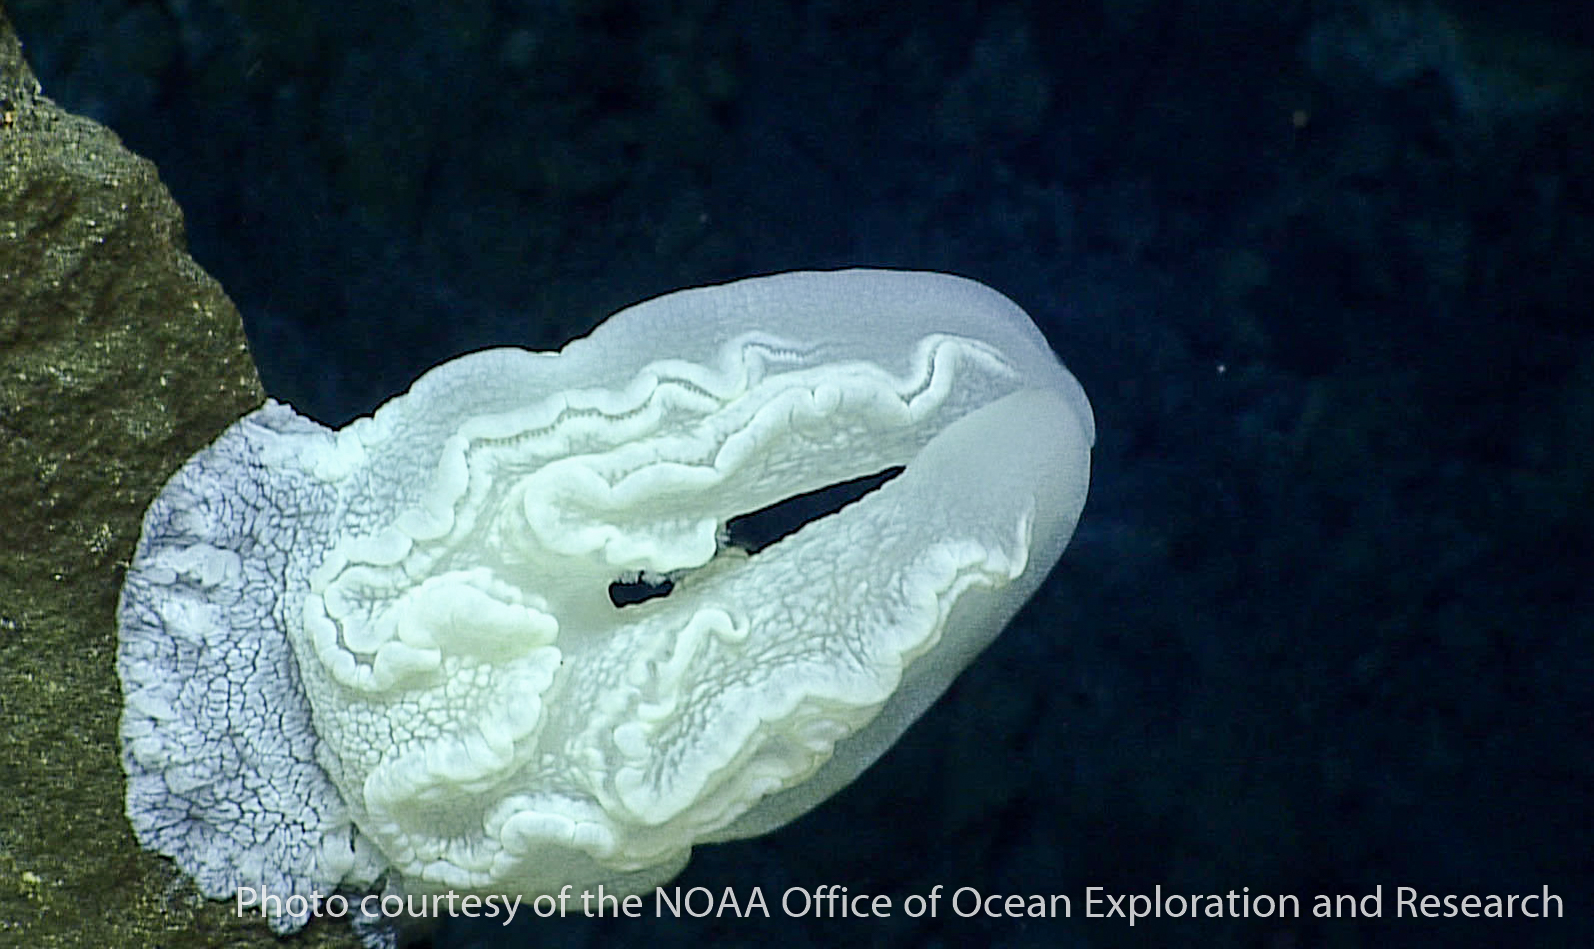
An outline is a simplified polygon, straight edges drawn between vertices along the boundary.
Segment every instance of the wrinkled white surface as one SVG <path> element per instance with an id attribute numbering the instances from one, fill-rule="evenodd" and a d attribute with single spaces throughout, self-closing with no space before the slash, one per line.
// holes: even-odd
<path id="1" fill-rule="evenodd" d="M 627 309 L 557 355 L 497 348 L 439 365 L 374 414 L 334 433 L 272 402 L 239 422 L 177 473 L 150 510 L 120 609 L 128 811 L 142 844 L 173 856 L 214 897 L 263 882 L 289 893 L 368 883 L 388 869 L 403 888 L 530 894 L 605 883 L 611 892 L 645 890 L 676 873 L 696 843 L 764 832 L 811 808 L 872 762 L 1010 618 L 1062 552 L 1085 500 L 1093 422 L 1084 394 L 1019 308 L 975 282 L 939 274 L 853 271 L 780 275 L 673 294 Z M 801 493 L 901 464 L 907 470 L 878 490 L 752 556 L 716 542 L 727 520 Z M 671 595 L 621 609 L 609 604 L 608 584 L 641 571 L 674 577 Z"/>

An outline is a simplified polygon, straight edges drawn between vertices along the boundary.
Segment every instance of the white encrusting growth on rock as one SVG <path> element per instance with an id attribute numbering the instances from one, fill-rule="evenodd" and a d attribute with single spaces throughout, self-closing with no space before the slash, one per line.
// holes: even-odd
<path id="1" fill-rule="evenodd" d="M 372 415 L 333 432 L 273 402 L 241 420 L 181 469 L 151 507 L 120 605 L 127 811 L 142 844 L 171 856 L 214 898 L 260 883 L 282 894 L 385 885 L 410 892 L 546 893 L 565 885 L 636 893 L 670 879 L 697 843 L 765 833 L 809 809 L 868 767 L 1006 622 L 1061 554 L 1084 502 L 1093 425 L 1087 399 L 1022 311 L 993 291 L 950 275 L 849 271 L 781 275 L 673 294 L 627 309 L 557 354 L 495 349 L 443 363 Z M 752 555 L 722 549 L 726 521 L 783 499 L 898 466 L 903 473 L 858 500 Z M 616 608 L 608 590 L 618 580 L 669 576 L 668 594 Z M 279 916 L 279 932 L 304 921 Z"/>

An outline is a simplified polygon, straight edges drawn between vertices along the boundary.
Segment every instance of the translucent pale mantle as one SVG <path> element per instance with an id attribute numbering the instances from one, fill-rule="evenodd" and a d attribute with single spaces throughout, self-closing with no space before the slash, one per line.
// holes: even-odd
<path id="1" fill-rule="evenodd" d="M 241 419 L 176 473 L 149 510 L 119 607 L 128 814 L 143 845 L 169 855 L 213 898 L 261 884 L 282 895 L 386 881 L 399 889 L 534 895 L 574 887 L 641 892 L 679 872 L 695 843 L 762 834 L 813 807 L 874 761 L 1011 617 L 1060 556 L 1084 504 L 1094 431 L 1088 400 L 1024 312 L 976 282 L 942 274 L 848 271 L 784 274 L 671 294 L 624 310 L 557 354 L 502 348 L 466 355 L 434 368 L 373 414 L 334 432 L 274 402 Z M 905 470 L 877 490 L 753 554 L 726 545 L 726 522 L 798 494 L 899 466 Z M 669 595 L 622 608 L 609 600 L 610 583 L 640 576 L 673 580 Z"/>

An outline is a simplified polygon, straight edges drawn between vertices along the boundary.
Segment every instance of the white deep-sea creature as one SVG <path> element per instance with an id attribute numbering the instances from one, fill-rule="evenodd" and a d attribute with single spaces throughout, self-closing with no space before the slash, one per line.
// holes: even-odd
<path id="1" fill-rule="evenodd" d="M 694 844 L 763 834 L 814 807 L 874 761 L 995 635 L 1042 580 L 1068 541 L 1085 500 L 1094 421 L 1084 393 L 1025 314 L 1004 297 L 970 280 L 924 272 L 853 271 L 785 274 L 672 294 L 629 308 L 555 354 L 503 347 L 440 364 L 370 416 L 333 431 L 272 402 L 238 421 L 174 475 L 149 510 L 119 607 L 127 811 L 141 844 L 170 856 L 213 898 L 256 886 L 282 896 L 384 885 L 411 893 L 536 894 L 604 885 L 610 894 L 646 891 L 680 871 Z M 804 493 L 871 476 L 872 491 L 774 541 L 738 543 L 739 519 Z M 275 917 L 279 932 L 303 925 L 303 913 Z M 615 590 L 641 587 L 632 604 L 616 606 Z"/>

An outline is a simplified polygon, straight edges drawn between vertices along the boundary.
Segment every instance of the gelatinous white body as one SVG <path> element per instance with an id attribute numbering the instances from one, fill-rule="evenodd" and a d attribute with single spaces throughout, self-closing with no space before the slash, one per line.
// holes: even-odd
<path id="1" fill-rule="evenodd" d="M 695 843 L 762 834 L 811 808 L 872 763 L 1008 620 L 1058 558 L 1084 505 L 1094 424 L 1086 397 L 1026 316 L 1006 298 L 973 282 L 940 274 L 851 271 L 779 275 L 672 294 L 625 310 L 556 354 L 496 348 L 441 364 L 372 415 L 333 432 L 273 402 L 239 421 L 177 473 L 150 509 L 119 608 L 129 815 L 143 845 L 170 855 L 213 897 L 261 884 L 280 894 L 369 885 L 380 875 L 406 890 L 531 894 L 604 884 L 610 893 L 646 890 L 679 871 Z M 801 493 L 900 466 L 901 473 L 859 500 L 752 555 L 725 545 L 727 521 Z M 636 575 L 671 578 L 669 595 L 617 608 L 609 584 Z"/>

